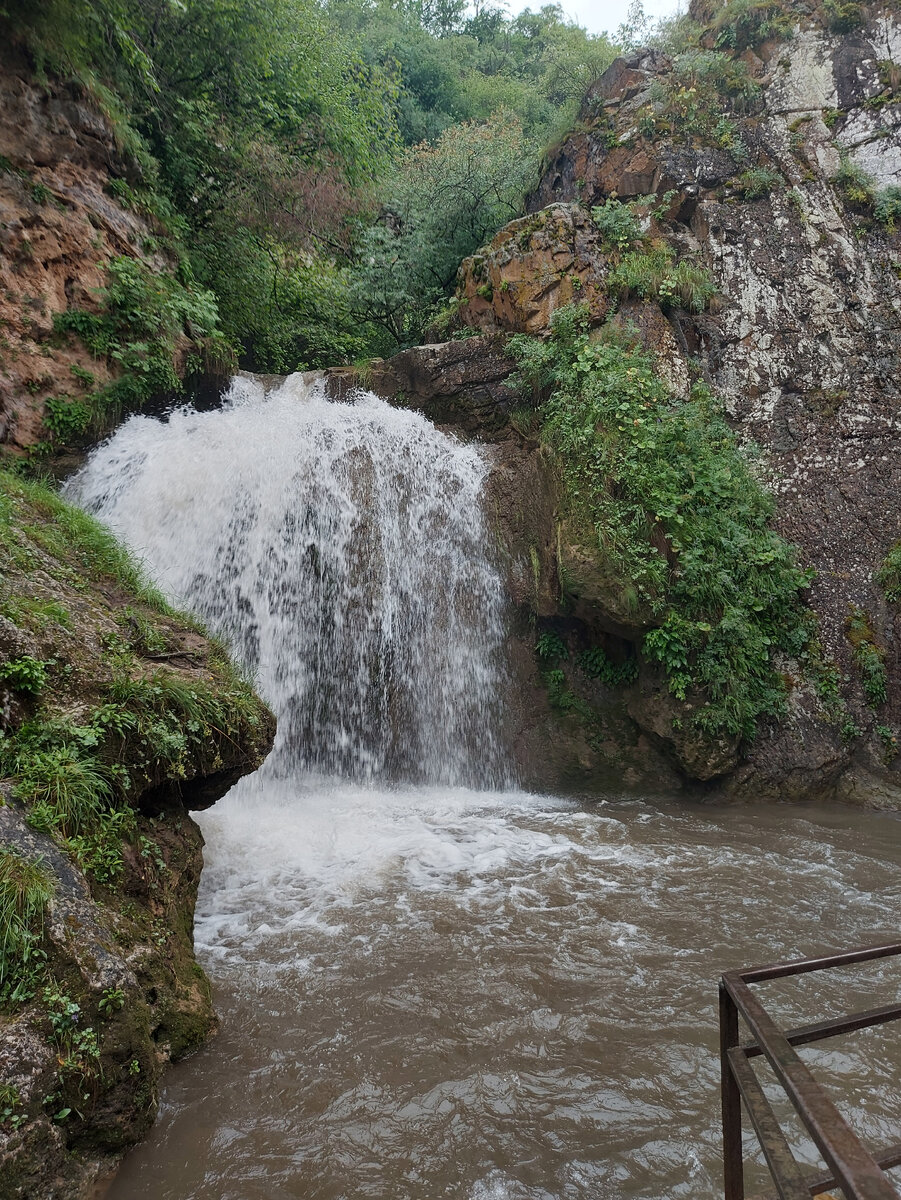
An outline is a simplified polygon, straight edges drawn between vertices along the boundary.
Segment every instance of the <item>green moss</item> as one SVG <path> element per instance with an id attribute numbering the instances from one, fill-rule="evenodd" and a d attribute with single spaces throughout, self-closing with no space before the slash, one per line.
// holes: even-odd
<path id="1" fill-rule="evenodd" d="M 716 44 L 718 48 L 741 51 L 759 46 L 762 42 L 774 38 L 785 38 L 791 35 L 794 25 L 792 17 L 779 0 L 727 0 L 726 4 L 716 13 L 711 26 L 716 36 Z"/>
<path id="2" fill-rule="evenodd" d="M 810 579 L 796 564 L 794 549 L 768 527 L 775 507 L 709 391 L 697 386 L 687 402 L 673 397 L 655 373 L 652 359 L 643 350 L 615 340 L 589 340 L 585 309 L 569 308 L 555 313 L 550 340 L 542 342 L 520 335 L 510 340 L 510 351 L 520 364 L 519 382 L 545 394 L 543 436 L 556 451 L 569 506 L 595 529 L 598 552 L 656 617 L 657 627 L 644 638 L 644 653 L 664 666 L 674 695 L 683 699 L 696 689 L 705 697 L 693 720 L 708 732 L 753 736 L 759 717 L 783 712 L 785 683 L 773 665 L 773 653 L 801 653 L 811 634 L 799 594 Z"/>

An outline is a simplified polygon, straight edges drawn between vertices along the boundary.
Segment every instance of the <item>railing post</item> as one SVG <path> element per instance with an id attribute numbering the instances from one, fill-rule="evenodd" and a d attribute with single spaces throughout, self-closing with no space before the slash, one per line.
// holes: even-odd
<path id="1" fill-rule="evenodd" d="M 729 1062 L 728 1051 L 739 1044 L 738 1014 L 736 1006 L 721 980 L 719 987 L 719 1009 L 721 1081 L 724 1181 L 724 1200 L 744 1200 L 744 1188 L 741 1096 Z"/>

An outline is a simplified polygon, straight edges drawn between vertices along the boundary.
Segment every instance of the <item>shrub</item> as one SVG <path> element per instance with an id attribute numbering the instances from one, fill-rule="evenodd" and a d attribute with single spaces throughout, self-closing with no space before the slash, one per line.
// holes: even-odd
<path id="1" fill-rule="evenodd" d="M 823 8 L 829 30 L 838 33 L 844 33 L 852 31 L 860 26 L 865 18 L 862 4 L 845 0 L 825 0 Z"/>
<path id="2" fill-rule="evenodd" d="M 745 200 L 755 200 L 770 194 L 775 187 L 782 183 L 782 176 L 777 172 L 767 167 L 752 167 L 743 172 L 736 181 L 736 187 Z"/>
<path id="3" fill-rule="evenodd" d="M 621 202 L 613 197 L 608 197 L 603 206 L 593 207 L 591 211 L 592 218 L 601 235 L 605 247 L 620 251 L 628 249 L 632 244 L 643 240 L 641 225 L 634 212 L 633 205 Z"/>
<path id="4" fill-rule="evenodd" d="M 893 232 L 901 218 L 901 187 L 891 186 L 877 192 L 875 196 L 874 211 L 875 218 Z"/>
<path id="5" fill-rule="evenodd" d="M 716 293 L 716 289 L 707 271 L 684 260 L 677 263 L 673 249 L 664 243 L 626 254 L 608 276 L 607 286 L 614 294 L 626 297 L 633 295 L 642 299 L 655 300 L 664 306 L 685 308 L 695 312 L 703 311 Z"/>
<path id="6" fill-rule="evenodd" d="M 846 153 L 842 153 L 841 164 L 832 181 L 850 205 L 857 208 L 871 209 L 875 202 L 875 194 L 873 182 L 866 172 L 852 162 Z"/>
<path id="7" fill-rule="evenodd" d="M 697 689 L 703 698 L 694 720 L 711 733 L 754 735 L 759 718 L 783 711 L 785 683 L 771 663 L 774 652 L 799 653 L 811 636 L 799 593 L 810 579 L 796 564 L 794 549 L 768 527 L 775 508 L 709 391 L 698 385 L 687 402 L 673 397 L 655 373 L 651 356 L 634 346 L 615 340 L 589 340 L 585 309 L 569 307 L 554 314 L 551 336 L 545 343 L 517 334 L 508 345 L 519 364 L 518 383 L 545 396 L 543 436 L 558 454 L 568 505 L 594 528 L 599 553 L 655 614 L 659 626 L 644 638 L 644 653 L 663 664 L 673 693 L 682 699 Z"/>
<path id="8" fill-rule="evenodd" d="M 712 22 L 712 28 L 716 36 L 716 47 L 741 51 L 754 47 L 771 38 L 784 38 L 791 35 L 793 28 L 793 19 L 784 10 L 779 0 L 730 0 L 717 12 Z"/>
<path id="9" fill-rule="evenodd" d="M 901 542 L 898 542 L 887 554 L 877 574 L 877 581 L 883 589 L 887 600 L 893 603 L 901 602 Z"/>

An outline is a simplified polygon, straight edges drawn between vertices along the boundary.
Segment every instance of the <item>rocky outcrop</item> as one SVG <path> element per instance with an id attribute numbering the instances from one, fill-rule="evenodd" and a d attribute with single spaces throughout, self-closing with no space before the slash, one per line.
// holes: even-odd
<path id="1" fill-rule="evenodd" d="M 274 717 L 233 672 L 223 652 L 190 621 L 165 608 L 110 536 L 45 489 L 0 472 L 0 901 L 4 922 L 0 952 L 0 1199 L 67 1200 L 82 1196 L 98 1171 L 146 1132 L 156 1113 L 159 1077 L 166 1064 L 194 1048 L 216 1027 L 208 984 L 193 955 L 193 912 L 202 863 L 202 837 L 187 810 L 207 806 L 260 763 L 273 742 Z M 8 940 L 11 897 L 4 872 L 21 870 L 24 863 L 39 874 L 51 897 L 42 920 L 33 921 L 21 954 Z"/>
<path id="2" fill-rule="evenodd" d="M 622 712 L 689 777 L 737 797 L 780 799 L 835 798 L 894 807 L 901 798 L 899 762 L 893 751 L 901 724 L 901 614 L 876 581 L 881 562 L 901 536 L 898 463 L 901 459 L 901 394 L 897 373 L 901 331 L 901 247 L 890 203 L 901 185 L 901 22 L 892 6 L 867 5 L 858 28 L 838 33 L 822 5 L 786 6 L 788 37 L 748 43 L 741 53 L 709 59 L 728 15 L 713 3 L 694 7 L 698 19 L 720 21 L 702 40 L 701 59 L 647 51 L 616 61 L 585 98 L 580 130 L 565 140 L 550 161 L 525 218 L 513 222 L 461 268 L 454 321 L 464 331 L 543 334 L 556 310 L 575 301 L 585 304 L 592 320 L 633 328 L 656 356 L 658 371 L 676 395 L 686 395 L 692 379 L 702 378 L 724 399 L 733 428 L 762 448 L 761 469 L 778 499 L 777 525 L 815 572 L 808 599 L 818 619 L 818 654 L 836 675 L 836 695 L 810 684 L 798 662 L 780 664 L 789 691 L 787 718 L 762 729 L 753 747 L 689 745 L 683 733 L 686 715 L 645 668 Z M 575 647 L 583 636 L 625 638 L 640 647 L 643 617 L 630 616 L 592 542 L 574 531 L 565 508 L 557 504 L 541 536 L 512 530 L 509 509 L 500 523 L 513 567 L 511 595 L 522 598 L 529 575 L 543 581 L 527 611 L 568 631 Z M 590 211 L 612 197 L 632 203 L 648 244 L 670 246 L 675 258 L 706 269 L 718 294 L 704 313 L 609 288 L 616 249 L 605 243 Z M 888 678 L 888 697 L 876 702 L 865 691 L 859 655 L 848 636 L 849 614 L 862 611 Z M 511 444 L 524 427 L 513 401 L 490 409 L 484 428 L 502 444 L 501 416 L 512 415 Z M 513 450 L 503 442 L 501 476 L 520 455 L 526 479 L 538 448 Z M 418 405 L 428 412 L 430 381 L 417 384 Z M 441 350 L 428 350 L 443 390 Z M 376 390 L 394 391 L 389 370 Z"/>

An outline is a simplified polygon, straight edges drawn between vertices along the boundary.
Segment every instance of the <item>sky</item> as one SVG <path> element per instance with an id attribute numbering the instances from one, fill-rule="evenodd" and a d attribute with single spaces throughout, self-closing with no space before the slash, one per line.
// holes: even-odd
<path id="1" fill-rule="evenodd" d="M 626 16 L 630 0 L 559 0 L 566 15 L 574 19 L 591 33 L 614 32 Z M 669 16 L 676 12 L 679 7 L 678 0 L 643 0 L 644 12 L 651 17 Z M 528 7 L 536 12 L 546 0 L 508 0 L 507 10 L 512 16 Z M 687 7 L 687 1 L 682 7 Z"/>

